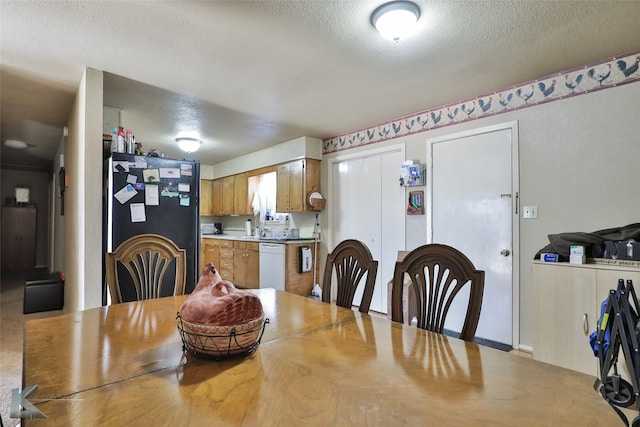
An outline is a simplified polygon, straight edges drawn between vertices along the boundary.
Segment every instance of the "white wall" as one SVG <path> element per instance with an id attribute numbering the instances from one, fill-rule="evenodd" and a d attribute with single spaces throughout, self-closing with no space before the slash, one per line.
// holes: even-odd
<path id="1" fill-rule="evenodd" d="M 276 164 L 303 158 L 322 159 L 322 141 L 318 139 L 304 136 L 290 141 L 284 142 L 265 149 L 232 159 L 215 164 L 210 168 L 205 166 L 201 172 L 201 179 L 214 179 L 261 168 L 271 166 Z"/>
<path id="2" fill-rule="evenodd" d="M 399 143 L 406 143 L 406 158 L 426 162 L 426 139 L 513 120 L 519 122 L 520 178 L 520 205 L 538 205 L 538 219 L 520 219 L 520 317 L 520 340 L 525 347 L 532 346 L 533 299 L 531 273 L 531 261 L 536 252 L 548 243 L 547 234 L 576 231 L 588 232 L 640 222 L 640 199 L 638 195 L 638 161 L 640 154 L 640 81 L 629 84 L 446 127 L 414 134 L 350 150 L 356 152 Z M 426 242 L 426 216 L 408 216 L 405 229 L 408 250 Z M 324 155 L 322 173 L 324 181 L 328 175 L 328 159 L 345 153 L 339 152 Z M 483 310 L 496 308 L 483 306 Z"/>
<path id="3" fill-rule="evenodd" d="M 65 214 L 58 219 L 64 221 L 63 264 L 63 271 L 66 277 L 65 286 L 65 312 L 72 312 L 100 306 L 102 301 L 102 122 L 103 88 L 103 73 L 87 67 L 80 84 L 68 124 L 69 134 L 64 146 L 65 166 L 68 177 L 68 187 L 65 192 Z"/>

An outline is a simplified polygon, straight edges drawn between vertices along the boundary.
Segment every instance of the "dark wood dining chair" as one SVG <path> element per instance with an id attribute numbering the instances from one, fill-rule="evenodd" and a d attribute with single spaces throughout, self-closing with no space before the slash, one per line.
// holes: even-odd
<path id="1" fill-rule="evenodd" d="M 366 273 L 363 296 L 359 306 L 359 312 L 368 313 L 373 295 L 378 267 L 378 261 L 374 260 L 367 246 L 363 243 L 354 239 L 348 239 L 339 243 L 329 255 L 328 253 L 324 271 L 322 301 L 329 303 L 331 296 L 332 273 L 335 268 L 336 275 L 337 293 L 336 301 L 337 305 L 348 308 L 352 307 L 356 290 Z"/>
<path id="2" fill-rule="evenodd" d="M 123 294 L 127 295 L 124 300 L 142 300 L 156 298 L 164 296 L 161 291 L 167 272 L 176 273 L 172 285 L 172 295 L 183 295 L 185 291 L 186 275 L 186 251 L 178 247 L 174 242 L 167 238 L 156 234 L 141 234 L 130 238 L 123 242 L 112 252 L 106 254 L 106 273 L 109 290 L 113 304 L 123 303 Z M 171 284 L 171 277 L 168 276 L 167 282 Z"/>
<path id="3" fill-rule="evenodd" d="M 481 310 L 484 286 L 484 271 L 476 269 L 470 260 L 460 251 L 450 246 L 439 244 L 428 244 L 417 248 L 407 254 L 403 260 L 396 262 L 393 276 L 392 297 L 392 321 L 403 322 L 402 292 L 405 273 L 410 277 L 414 289 L 417 319 L 417 327 L 439 333 L 443 333 L 445 320 L 452 302 L 460 290 L 465 286 L 470 286 L 469 299 L 465 319 L 459 338 L 468 341 L 473 341 L 477 327 Z"/>

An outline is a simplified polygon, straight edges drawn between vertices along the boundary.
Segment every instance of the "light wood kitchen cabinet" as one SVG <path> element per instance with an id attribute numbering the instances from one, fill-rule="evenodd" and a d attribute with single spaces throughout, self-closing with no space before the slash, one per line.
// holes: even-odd
<path id="1" fill-rule="evenodd" d="M 235 179 L 234 175 L 222 178 L 222 205 L 223 215 L 232 215 L 234 212 L 234 201 Z"/>
<path id="2" fill-rule="evenodd" d="M 286 267 L 285 280 L 285 291 L 301 295 L 306 297 L 310 295 L 313 288 L 313 284 L 314 274 L 313 269 L 308 272 L 299 272 L 300 254 L 300 247 L 305 246 L 310 247 L 312 259 L 314 259 L 314 267 L 316 274 L 316 283 L 322 279 L 319 275 L 319 261 L 315 259 L 315 249 L 313 243 L 302 243 L 300 244 L 287 244 L 285 251 L 286 260 L 285 263 Z"/>
<path id="3" fill-rule="evenodd" d="M 248 173 L 241 173 L 234 176 L 234 207 L 233 211 L 235 215 L 244 215 L 252 213 L 249 206 L 248 177 Z"/>
<path id="4" fill-rule="evenodd" d="M 320 191 L 320 161 L 315 159 L 301 159 L 278 165 L 276 169 L 277 175 L 276 211 L 284 213 L 287 212 L 301 212 L 311 210 L 306 201 L 307 195 L 311 192 Z"/>
<path id="5" fill-rule="evenodd" d="M 226 280 L 233 282 L 235 281 L 235 262 L 234 251 L 233 246 L 234 242 L 230 240 L 218 240 L 219 247 L 220 253 L 220 263 L 218 267 L 221 277 Z"/>
<path id="6" fill-rule="evenodd" d="M 238 287 L 242 288 L 259 289 L 259 243 L 255 242 L 234 241 L 234 284 Z"/>
<path id="7" fill-rule="evenodd" d="M 205 265 L 210 262 L 217 268 L 220 264 L 219 245 L 217 240 L 208 238 L 202 238 L 200 246 L 200 270 L 198 274 L 202 271 Z"/>
<path id="8" fill-rule="evenodd" d="M 200 216 L 212 216 L 212 180 L 200 180 L 200 198 L 199 202 L 200 212 Z"/>
<path id="9" fill-rule="evenodd" d="M 223 279 L 233 281 L 234 279 L 234 264 L 233 241 L 213 238 L 201 238 L 200 269 L 201 271 L 208 262 L 213 263 Z"/>
<path id="10" fill-rule="evenodd" d="M 635 289 L 640 287 L 640 268 L 615 265 L 554 263 L 534 262 L 532 267 L 534 296 L 534 336 L 533 359 L 582 372 L 594 376 L 598 376 L 598 360 L 594 355 L 589 344 L 589 334 L 595 331 L 600 314 L 601 304 L 608 296 L 609 290 L 617 287 L 618 279 L 633 280 Z"/>
<path id="11" fill-rule="evenodd" d="M 224 216 L 223 209 L 223 181 L 220 177 L 220 179 L 214 179 L 211 184 L 212 202 L 212 216 Z"/>
<path id="12" fill-rule="evenodd" d="M 2 207 L 2 241 L 1 245 L 2 255 L 2 264 L 1 266 L 3 271 L 23 271 L 35 268 L 36 254 L 36 217 L 37 213 L 35 207 Z"/>
<path id="13" fill-rule="evenodd" d="M 228 176 L 223 178 L 219 178 L 212 181 L 212 216 L 225 216 L 237 214 L 239 215 L 248 213 L 247 201 L 248 197 L 247 173 L 240 173 L 242 174 Z"/>

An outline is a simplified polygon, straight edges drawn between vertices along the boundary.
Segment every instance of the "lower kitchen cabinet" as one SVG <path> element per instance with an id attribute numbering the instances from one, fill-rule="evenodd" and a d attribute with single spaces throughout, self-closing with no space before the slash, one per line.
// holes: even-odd
<path id="1" fill-rule="evenodd" d="M 285 291 L 308 297 L 311 293 L 314 283 L 314 268 L 316 273 L 316 282 L 319 283 L 322 279 L 319 274 L 319 268 L 315 259 L 314 245 L 306 243 L 304 244 L 286 244 L 286 255 Z M 308 272 L 300 272 L 299 266 L 300 262 L 300 248 L 305 246 L 311 248 L 311 256 L 314 261 L 312 270 Z"/>
<path id="2" fill-rule="evenodd" d="M 259 289 L 259 243 L 254 242 L 234 241 L 234 276 L 235 280 L 234 284 L 238 287 L 242 288 Z"/>
<path id="3" fill-rule="evenodd" d="M 610 289 L 616 289 L 618 279 L 633 280 L 634 288 L 640 291 L 640 267 L 599 264 L 543 263 L 535 261 L 532 266 L 534 299 L 534 330 L 533 359 L 582 372 L 594 376 L 598 376 L 598 360 L 594 355 L 589 344 L 589 334 L 595 331 L 600 314 L 601 302 L 607 298 Z"/>
<path id="4" fill-rule="evenodd" d="M 224 240 L 218 240 L 219 244 L 220 258 L 218 269 L 222 278 L 222 279 L 231 281 L 235 283 L 235 259 L 233 245 L 234 241 Z"/>
<path id="5" fill-rule="evenodd" d="M 243 239 L 227 239 L 211 237 L 201 239 L 201 248 L 200 269 L 203 270 L 205 263 L 212 262 L 220 273 L 222 279 L 232 281 L 237 288 L 256 289 L 260 288 L 260 260 L 259 243 L 255 241 L 247 241 Z M 316 274 L 316 283 L 321 280 L 319 269 L 315 259 L 313 243 L 303 242 L 293 242 L 285 244 L 285 291 L 308 297 L 313 289 L 314 279 L 314 267 Z M 300 272 L 300 247 L 310 247 L 314 266 L 309 272 Z"/>
<path id="6" fill-rule="evenodd" d="M 233 241 L 229 241 L 212 238 L 201 238 L 200 263 L 200 273 L 206 264 L 210 262 L 217 268 L 220 274 L 223 279 L 233 281 L 234 266 L 233 259 Z"/>

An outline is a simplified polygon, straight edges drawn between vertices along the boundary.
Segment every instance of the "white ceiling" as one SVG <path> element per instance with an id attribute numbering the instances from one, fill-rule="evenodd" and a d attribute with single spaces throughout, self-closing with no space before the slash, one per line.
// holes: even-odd
<path id="1" fill-rule="evenodd" d="M 25 152 L 1 146 L 2 165 L 32 164 L 51 159 L 59 142 L 85 66 L 105 71 L 104 105 L 122 109 L 122 125 L 133 130 L 144 149 L 156 148 L 172 157 L 183 157 L 172 140 L 183 130 L 198 131 L 205 143 L 192 157 L 211 164 L 304 135 L 325 139 L 423 110 L 499 90 L 512 85 L 615 56 L 640 50 L 640 1 L 438 1 L 414 0 L 421 8 L 418 34 L 397 44 L 381 38 L 368 22 L 371 12 L 384 1 L 347 0 L 273 1 L 0 1 L 0 139 L 20 139 L 31 145 Z"/>

